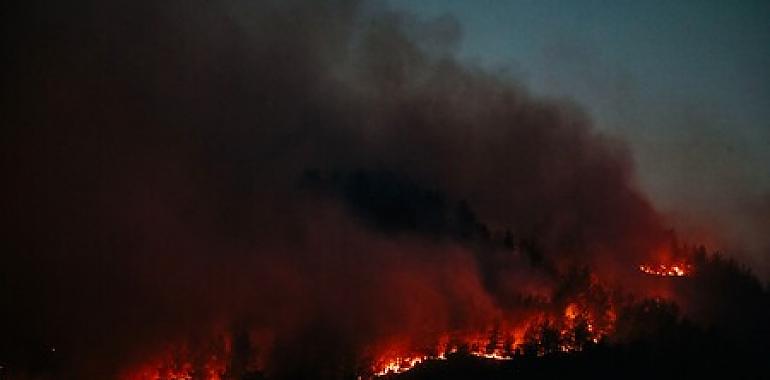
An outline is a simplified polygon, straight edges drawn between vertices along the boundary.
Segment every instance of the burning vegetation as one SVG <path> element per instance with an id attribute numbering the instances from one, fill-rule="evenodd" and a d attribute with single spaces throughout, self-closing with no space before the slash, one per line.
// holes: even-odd
<path id="1" fill-rule="evenodd" d="M 540 310 L 524 320 L 499 320 L 484 332 L 457 331 L 438 334 L 433 345 L 419 344 L 411 340 L 363 348 L 355 361 L 348 364 L 337 362 L 328 378 L 355 379 L 393 378 L 421 379 L 490 377 L 495 378 L 516 373 L 522 376 L 554 375 L 585 371 L 585 366 L 592 366 L 599 360 L 618 370 L 641 366 L 640 373 L 699 374 L 706 376 L 727 371 L 737 377 L 751 377 L 759 371 L 759 351 L 751 342 L 756 338 L 729 331 L 728 316 L 718 322 L 719 330 L 710 331 L 700 328 L 685 316 L 674 301 L 658 297 L 640 298 L 611 292 L 586 271 L 573 270 L 563 278 L 563 283 L 572 286 L 582 283 L 584 287 L 564 298 L 540 299 L 534 302 Z M 272 378 L 259 363 L 266 363 L 249 334 L 234 333 L 221 335 L 204 355 L 180 346 L 169 350 L 157 359 L 135 367 L 120 378 L 126 380 L 247 380 Z M 710 297 L 730 287 L 741 288 L 754 298 L 755 305 L 733 304 L 740 309 L 752 308 L 768 316 L 768 292 L 757 285 L 750 275 L 733 262 L 724 260 L 717 254 L 707 258 L 702 248 L 694 252 L 692 267 L 697 264 L 701 270 L 687 274 L 688 281 L 675 283 L 680 298 L 690 288 L 699 288 Z M 743 323 L 753 326 L 745 332 L 767 334 L 759 315 L 746 318 Z M 712 344 L 727 345 L 736 351 L 728 355 L 709 350 Z M 702 357 L 714 361 L 707 364 L 698 362 Z M 713 283 L 718 278 L 725 282 L 715 287 Z M 647 368 L 649 359 L 656 365 Z M 604 298 L 608 302 L 596 302 Z"/>
<path id="2" fill-rule="evenodd" d="M 634 184 L 632 157 L 624 145 L 593 130 L 590 118 L 574 104 L 534 96 L 509 79 L 455 60 L 460 28 L 451 18 L 426 21 L 359 1 L 100 1 L 70 2 L 33 0 L 10 6 L 15 23 L 5 24 L 17 61 L 1 73 L 19 97 L 2 103 L 4 119 L 2 208 L 4 217 L 0 294 L 7 306 L 0 315 L 0 379 L 243 380 L 350 379 L 380 376 L 453 379 L 478 369 L 524 373 L 597 367 L 657 368 L 645 358 L 665 361 L 683 351 L 709 364 L 725 362 L 703 346 L 729 347 L 744 371 L 754 371 L 768 339 L 768 292 L 747 270 L 721 256 L 687 252 L 656 253 L 672 239 L 666 222 Z"/>
<path id="3" fill-rule="evenodd" d="M 515 314 L 497 319 L 487 328 L 475 332 L 459 330 L 437 334 L 432 345 L 409 340 L 365 348 L 355 360 L 355 364 L 346 369 L 337 368 L 337 375 L 347 373 L 360 379 L 394 376 L 408 372 L 429 362 L 451 361 L 463 357 L 473 357 L 481 360 L 505 362 L 521 361 L 558 354 L 573 354 L 605 345 L 616 340 L 616 326 L 621 312 L 621 332 L 629 329 L 628 316 L 640 312 L 634 308 L 638 301 L 612 292 L 587 270 L 572 269 L 562 276 L 561 285 L 556 287 L 551 297 L 531 298 L 526 301 L 528 305 L 527 317 L 523 319 Z M 223 333 L 216 350 L 200 354 L 193 354 L 183 346 L 169 350 L 159 359 L 136 367 L 123 376 L 123 380 L 209 380 L 262 378 L 265 369 L 254 363 L 265 363 L 265 358 L 259 358 L 246 333 L 235 338 Z M 656 299 L 652 304 L 655 309 L 660 307 L 662 300 Z M 239 341 L 240 349 L 233 349 L 233 341 Z M 680 264 L 684 268 L 692 269 L 692 264 Z M 642 314 L 649 312 L 648 306 L 644 306 Z M 667 277 L 668 273 L 652 275 Z"/>
<path id="4" fill-rule="evenodd" d="M 639 265 L 639 270 L 644 273 L 650 275 L 668 277 L 683 277 L 692 275 L 693 269 L 692 265 L 684 263 L 679 264 L 672 264 L 668 265 L 664 264 L 650 265 L 645 264 Z"/>
<path id="5" fill-rule="evenodd" d="M 490 330 L 486 335 L 482 334 L 474 338 L 469 337 L 453 338 L 445 337 L 439 345 L 433 350 L 434 354 L 403 355 L 402 353 L 392 353 L 381 357 L 373 363 L 371 374 L 376 377 L 401 373 L 411 370 L 417 365 L 429 360 L 447 360 L 454 355 L 468 355 L 489 360 L 506 361 L 527 354 L 541 356 L 555 352 L 562 352 L 566 353 L 580 351 L 586 346 L 599 343 L 611 330 L 614 317 L 613 311 L 608 310 L 604 325 L 599 328 L 595 326 L 595 321 L 586 308 L 571 302 L 566 308 L 563 315 L 551 318 L 539 317 L 520 326 L 516 329 L 505 329 L 498 326 Z"/>

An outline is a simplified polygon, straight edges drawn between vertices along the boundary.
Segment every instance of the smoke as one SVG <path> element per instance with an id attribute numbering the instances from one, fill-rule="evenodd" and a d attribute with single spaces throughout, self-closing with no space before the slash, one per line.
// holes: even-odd
<path id="1" fill-rule="evenodd" d="M 576 105 L 534 98 L 516 84 L 453 60 L 460 29 L 449 17 L 427 23 L 374 4 L 352 2 L 117 2 L 31 2 L 9 6 L 15 21 L 5 24 L 13 60 L 4 75 L 4 152 L 2 296 L 6 303 L 2 317 L 0 357 L 8 367 L 48 367 L 27 360 L 38 347 L 55 348 L 64 373 L 90 378 L 108 378 L 171 342 L 199 337 L 239 324 L 264 333 L 266 368 L 287 377 L 323 372 L 318 355 L 349 357 L 407 337 L 433 337 L 436 332 L 485 326 L 512 309 L 512 297 L 550 291 L 560 267 L 590 265 L 609 278 L 617 279 L 666 239 L 658 215 L 634 188 L 631 158 L 623 144 L 595 133 L 587 116 Z"/>
<path id="2" fill-rule="evenodd" d="M 607 61 L 607 51 L 575 35 L 557 37 L 545 44 L 533 84 L 549 94 L 580 99 L 583 104 L 594 106 L 589 112 L 597 119 L 596 126 L 603 132 L 623 139 L 631 145 L 636 163 L 639 187 L 665 216 L 670 225 L 676 225 L 677 234 L 681 239 L 725 250 L 733 257 L 749 265 L 761 279 L 770 278 L 767 254 L 770 244 L 761 212 L 767 196 L 768 179 L 757 175 L 768 159 L 763 143 L 768 139 L 748 134 L 744 135 L 733 133 L 747 126 L 739 106 L 714 101 L 708 91 L 700 91 L 682 98 L 682 94 L 651 92 L 641 77 L 635 77 L 629 69 Z M 703 33 L 691 33 L 703 37 Z"/>

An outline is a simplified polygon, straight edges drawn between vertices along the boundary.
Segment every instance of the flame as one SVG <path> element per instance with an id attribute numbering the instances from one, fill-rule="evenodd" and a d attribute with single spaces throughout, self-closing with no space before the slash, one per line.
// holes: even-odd
<path id="1" fill-rule="evenodd" d="M 411 338 L 369 348 L 362 356 L 360 379 L 367 379 L 403 373 L 414 369 L 427 362 L 447 360 L 454 355 L 469 355 L 485 360 L 504 361 L 513 360 L 520 355 L 534 355 L 541 356 L 556 352 L 577 352 L 593 344 L 597 344 L 614 331 L 616 318 L 615 305 L 610 301 L 595 301 L 589 293 L 578 293 L 563 301 L 543 301 L 537 311 L 522 315 L 500 315 L 490 319 L 494 322 L 484 328 L 473 331 L 439 332 L 431 337 L 431 343 L 414 345 Z M 121 380 L 222 380 L 237 376 L 239 366 L 233 364 L 233 350 L 231 338 L 225 337 L 209 346 L 209 351 L 191 351 L 184 345 L 171 348 L 135 369 Z M 640 265 L 638 269 L 647 274 L 663 276 L 685 276 L 692 272 L 692 266 L 683 263 L 672 265 Z M 259 364 L 252 369 L 259 370 L 264 368 Z"/>
<path id="2" fill-rule="evenodd" d="M 123 377 L 124 380 L 191 380 L 195 379 L 214 380 L 224 380 L 227 369 L 225 362 L 213 355 L 202 368 L 196 369 L 194 365 L 188 361 L 181 364 L 176 364 L 161 362 L 150 364 Z"/>
<path id="3" fill-rule="evenodd" d="M 641 272 L 650 275 L 668 277 L 683 277 L 691 275 L 693 271 L 692 265 L 685 263 L 679 263 L 677 264 L 660 264 L 654 265 L 642 264 L 638 267 Z"/>
<path id="4" fill-rule="evenodd" d="M 566 306 L 563 313 L 554 322 L 543 315 L 536 316 L 529 321 L 511 330 L 503 331 L 499 328 L 495 328 L 485 334 L 468 335 L 458 343 L 449 345 L 447 336 L 441 339 L 442 343 L 433 350 L 440 354 L 398 354 L 391 351 L 381 357 L 372 367 L 373 378 L 407 372 L 427 361 L 438 361 L 447 360 L 450 355 L 462 353 L 490 360 L 503 361 L 512 360 L 530 345 L 536 348 L 535 354 L 541 356 L 551 352 L 544 347 L 545 343 L 537 336 L 548 327 L 554 331 L 559 344 L 555 351 L 568 352 L 581 351 L 588 342 L 595 344 L 610 333 L 614 327 L 615 317 L 614 309 L 605 311 L 603 326 L 599 327 L 600 323 L 588 306 L 573 302 Z M 525 338 L 527 332 L 535 336 L 529 340 Z M 511 344 L 506 344 L 506 340 Z"/>
<path id="5" fill-rule="evenodd" d="M 484 360 L 505 361 L 512 360 L 519 355 L 544 355 L 554 352 L 580 352 L 586 345 L 596 344 L 614 330 L 615 315 L 612 305 L 599 307 L 581 296 L 554 311 L 550 306 L 545 306 L 540 311 L 512 322 L 503 318 L 488 328 L 473 332 L 461 331 L 439 334 L 434 344 L 422 345 L 422 350 L 411 347 L 408 341 L 399 341 L 372 353 L 361 368 L 367 368 L 360 373 L 359 379 L 369 379 L 403 373 L 418 367 L 426 362 L 447 360 L 454 355 L 470 355 Z M 238 372 L 233 366 L 233 349 L 231 340 L 225 337 L 208 346 L 210 350 L 202 352 L 191 350 L 185 345 L 169 347 L 159 355 L 121 377 L 122 380 L 221 380 L 233 378 Z"/>
<path id="6" fill-rule="evenodd" d="M 595 310 L 588 301 L 579 299 L 566 304 L 561 315 L 550 315 L 544 312 L 516 328 L 503 331 L 496 331 L 464 337 L 459 344 L 452 345 L 442 344 L 434 350 L 439 355 L 399 354 L 390 353 L 381 357 L 372 368 L 372 372 L 375 377 L 406 372 L 427 361 L 436 360 L 446 360 L 448 355 L 461 352 L 474 356 L 491 360 L 510 360 L 523 351 L 528 351 L 540 356 L 556 351 L 565 352 L 581 351 L 586 343 L 595 345 L 613 332 L 616 315 L 612 305 L 606 310 Z M 694 265 L 684 261 L 667 264 L 641 264 L 637 268 L 645 274 L 653 276 L 670 277 L 685 277 L 694 274 Z M 513 344 L 507 347 L 500 343 L 499 336 L 515 337 Z M 559 343 L 555 347 L 547 338 Z M 552 335 L 545 339 L 546 331 Z M 496 338 L 490 337 L 497 334 Z"/>
<path id="7" fill-rule="evenodd" d="M 138 367 L 132 369 L 119 378 L 123 380 L 223 380 L 228 378 L 230 358 L 232 351 L 232 342 L 225 336 L 221 336 L 214 345 L 210 347 L 211 351 L 204 355 L 197 355 L 189 350 L 186 345 L 170 346 L 160 355 Z"/>
<path id="8" fill-rule="evenodd" d="M 377 377 L 393 374 L 403 373 L 413 368 L 418 364 L 430 359 L 435 360 L 443 360 L 447 357 L 443 355 L 432 357 L 434 356 L 422 355 L 424 356 L 404 357 L 397 356 L 373 368 L 373 375 Z"/>

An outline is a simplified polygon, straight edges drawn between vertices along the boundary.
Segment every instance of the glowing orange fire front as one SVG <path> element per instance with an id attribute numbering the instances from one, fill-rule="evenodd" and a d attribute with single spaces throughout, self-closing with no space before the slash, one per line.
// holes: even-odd
<path id="1" fill-rule="evenodd" d="M 226 367 L 223 362 L 215 357 L 212 357 L 206 365 L 202 368 L 196 368 L 190 363 L 185 363 L 174 365 L 173 366 L 166 363 L 159 363 L 148 365 L 122 377 L 123 380 L 192 380 L 196 379 L 213 380 L 224 380 L 226 372 Z"/>
<path id="2" fill-rule="evenodd" d="M 562 315 L 541 315 L 523 324 L 509 330 L 498 327 L 487 333 L 466 335 L 459 338 L 455 337 L 453 345 L 446 336 L 435 350 L 438 354 L 423 355 L 417 354 L 401 354 L 390 352 L 374 363 L 371 374 L 375 377 L 391 375 L 410 371 L 423 362 L 447 360 L 449 356 L 460 353 L 490 360 L 504 361 L 514 359 L 517 355 L 528 352 L 539 356 L 554 352 L 572 352 L 581 351 L 588 344 L 596 344 L 614 329 L 615 313 L 612 308 L 604 311 L 601 323 L 588 307 L 575 302 L 568 304 Z M 601 324 L 601 328 L 596 325 Z"/>
<path id="3" fill-rule="evenodd" d="M 665 264 L 649 265 L 645 264 L 639 265 L 639 270 L 644 273 L 650 275 L 668 277 L 683 277 L 691 275 L 693 271 L 692 265 L 684 263 L 677 264 L 671 264 L 669 265 Z"/>
<path id="4" fill-rule="evenodd" d="M 414 368 L 419 364 L 429 360 L 446 360 L 448 355 L 454 354 L 458 352 L 458 348 L 453 348 L 447 352 L 437 355 L 410 356 L 402 357 L 398 356 L 382 362 L 380 364 L 373 367 L 373 376 L 378 377 L 406 372 Z M 473 356 L 494 360 L 508 360 L 513 359 L 511 355 L 496 351 L 489 352 L 472 350 L 466 353 Z"/>
<path id="5" fill-rule="evenodd" d="M 429 356 L 402 357 L 396 357 L 374 368 L 374 376 L 382 376 L 390 374 L 395 374 L 405 372 L 413 368 L 418 364 L 426 360 L 432 359 L 433 360 L 440 360 L 444 358 L 443 355 L 435 357 Z"/>
<path id="6" fill-rule="evenodd" d="M 360 379 L 369 379 L 403 373 L 432 361 L 450 360 L 454 356 L 474 356 L 484 360 L 495 361 L 514 360 L 518 357 L 541 356 L 561 352 L 577 352 L 601 343 L 605 338 L 613 333 L 617 319 L 615 301 L 592 276 L 585 290 L 581 290 L 557 300 L 547 299 L 530 301 L 535 305 L 524 314 L 510 315 L 501 314 L 470 330 L 462 329 L 442 332 L 438 331 L 422 339 L 398 336 L 372 347 L 367 347 L 356 364 Z M 244 373 L 259 373 L 264 367 L 263 359 L 256 352 L 242 348 L 235 349 L 232 335 L 223 333 L 201 347 L 183 343 L 170 346 L 156 355 L 154 359 L 129 370 L 120 380 L 217 380 L 237 378 Z M 679 268 L 683 274 L 690 270 L 688 266 L 661 266 L 650 268 L 651 274 L 670 275 L 676 276 Z"/>
<path id="7" fill-rule="evenodd" d="M 139 366 L 130 369 L 118 377 L 121 380 L 222 380 L 230 378 L 228 373 L 232 352 L 232 344 L 228 336 L 222 336 L 211 346 L 209 351 L 205 353 L 191 352 L 185 344 L 169 347 L 153 359 Z"/>

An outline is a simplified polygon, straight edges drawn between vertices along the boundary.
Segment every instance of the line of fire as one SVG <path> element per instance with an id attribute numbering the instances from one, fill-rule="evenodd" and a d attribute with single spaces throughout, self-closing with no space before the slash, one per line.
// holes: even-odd
<path id="1" fill-rule="evenodd" d="M 687 303 L 681 295 L 719 277 L 736 276 L 729 281 L 752 281 L 750 273 L 731 260 L 724 259 L 719 253 L 707 254 L 704 247 L 692 248 L 688 257 L 668 258 L 665 263 L 639 264 L 636 276 L 654 288 L 663 290 L 640 298 L 631 294 L 621 294 L 605 287 L 595 275 L 586 269 L 569 271 L 564 280 L 571 288 L 568 296 L 540 297 L 528 299 L 540 312 L 529 311 L 524 319 L 502 317 L 486 329 L 474 331 L 444 331 L 437 334 L 432 344 L 420 345 L 408 340 L 392 341 L 369 351 L 350 368 L 335 368 L 332 378 L 368 379 L 409 379 L 436 378 L 435 373 L 446 375 L 441 366 L 457 362 L 488 368 L 513 367 L 539 360 L 562 360 L 635 344 L 647 334 L 672 334 L 666 329 L 681 325 L 690 326 L 687 317 L 681 315 L 676 300 Z M 247 331 L 235 333 L 223 333 L 213 338 L 208 346 L 214 350 L 200 352 L 186 345 L 171 345 L 159 356 L 125 372 L 122 380 L 191 380 L 266 379 L 261 364 L 265 358 L 258 358 L 258 350 Z M 406 376 L 413 371 L 414 377 Z M 513 372 L 522 374 L 520 369 Z"/>

